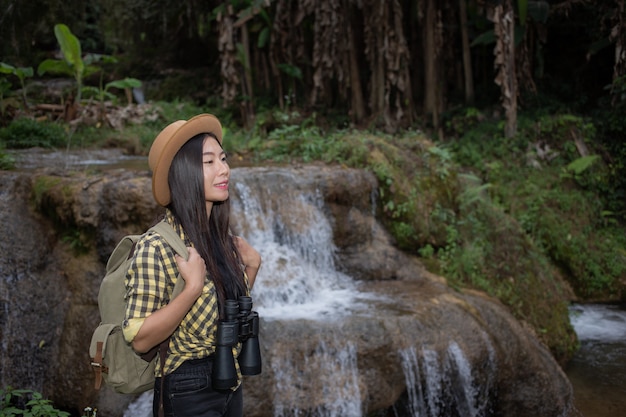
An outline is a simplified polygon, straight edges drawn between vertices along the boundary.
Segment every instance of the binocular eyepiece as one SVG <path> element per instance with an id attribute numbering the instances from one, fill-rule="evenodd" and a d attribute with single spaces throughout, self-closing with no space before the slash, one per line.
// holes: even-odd
<path id="1" fill-rule="evenodd" d="M 242 342 L 242 349 L 238 358 L 239 367 L 243 375 L 256 375 L 261 373 L 262 364 L 259 341 L 259 318 L 258 313 L 252 310 L 252 299 L 248 296 L 240 296 L 238 300 L 226 300 L 224 308 L 225 318 L 219 321 L 217 328 L 216 347 L 213 364 L 212 379 L 213 387 L 217 389 L 229 389 L 237 384 L 237 374 L 232 349 L 238 342 Z"/>

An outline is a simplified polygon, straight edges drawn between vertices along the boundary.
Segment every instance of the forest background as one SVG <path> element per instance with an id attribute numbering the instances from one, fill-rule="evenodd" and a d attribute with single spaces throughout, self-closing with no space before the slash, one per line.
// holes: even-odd
<path id="1" fill-rule="evenodd" d="M 157 132 L 168 122 L 206 111 L 219 115 L 228 133 L 227 147 L 233 164 L 335 163 L 373 170 L 380 183 L 379 216 L 402 249 L 422 259 L 427 268 L 446 277 L 451 287 L 477 288 L 499 298 L 546 343 L 559 361 L 566 363 L 578 346 L 568 319 L 568 304 L 573 301 L 623 302 L 626 283 L 625 189 L 626 185 L 626 28 L 624 0 L 589 1 L 387 0 L 253 0 L 209 1 L 187 0 L 60 0 L 34 1 L 0 0 L 0 163 L 5 170 L 13 167 L 14 149 L 118 147 L 131 154 L 145 154 Z M 88 244 L 89 233 L 66 227 L 77 247 Z"/>

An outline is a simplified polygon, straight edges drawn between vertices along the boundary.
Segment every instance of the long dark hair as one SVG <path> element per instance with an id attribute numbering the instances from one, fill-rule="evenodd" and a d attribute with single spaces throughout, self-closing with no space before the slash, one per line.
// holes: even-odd
<path id="1" fill-rule="evenodd" d="M 203 133 L 195 136 L 182 146 L 173 159 L 168 175 L 168 180 L 171 196 L 171 202 L 168 207 L 180 222 L 185 232 L 205 262 L 209 276 L 213 281 L 217 291 L 220 314 L 223 318 L 223 308 L 225 299 L 236 299 L 241 295 L 246 295 L 246 288 L 237 250 L 229 229 L 230 205 L 229 198 L 223 202 L 215 202 L 212 207 L 210 216 L 207 215 L 203 171 L 203 146 L 204 140 L 217 140 L 213 134 L 207 134 Z"/>

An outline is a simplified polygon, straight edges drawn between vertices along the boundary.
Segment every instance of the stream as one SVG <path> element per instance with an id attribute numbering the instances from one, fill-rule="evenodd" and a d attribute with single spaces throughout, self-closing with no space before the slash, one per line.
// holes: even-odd
<path id="1" fill-rule="evenodd" d="M 581 347 L 565 370 L 573 386 L 575 395 L 575 405 L 583 417 L 616 417 L 626 415 L 626 305 L 602 304 L 590 304 L 588 305 L 573 305 L 570 309 L 571 321 L 579 338 Z"/>

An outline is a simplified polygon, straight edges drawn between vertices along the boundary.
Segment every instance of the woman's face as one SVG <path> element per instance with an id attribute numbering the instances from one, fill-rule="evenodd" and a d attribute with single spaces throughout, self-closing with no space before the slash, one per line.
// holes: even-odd
<path id="1" fill-rule="evenodd" d="M 212 137 L 208 136 L 204 139 L 203 146 L 203 157 L 202 155 L 204 184 L 205 198 L 207 206 L 207 213 L 211 210 L 213 203 L 225 201 L 229 196 L 229 192 L 228 188 L 229 184 L 230 168 L 227 162 L 225 153 L 216 139 Z"/>

